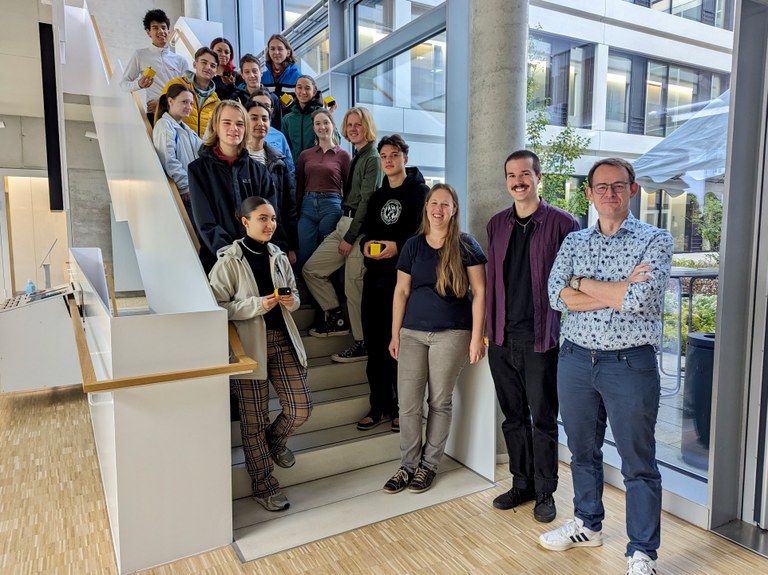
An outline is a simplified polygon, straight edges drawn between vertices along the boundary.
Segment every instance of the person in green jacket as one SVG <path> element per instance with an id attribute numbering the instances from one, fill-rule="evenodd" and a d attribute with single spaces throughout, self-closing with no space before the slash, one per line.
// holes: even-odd
<path id="1" fill-rule="evenodd" d="M 302 75 L 296 81 L 296 100 L 290 112 L 283 117 L 282 130 L 290 146 L 294 162 L 297 163 L 301 152 L 314 146 L 316 142 L 313 126 L 312 113 L 324 107 L 321 93 L 318 89 L 314 79 L 307 75 Z"/>
<path id="2" fill-rule="evenodd" d="M 345 185 L 341 217 L 334 231 L 327 236 L 303 267 L 303 274 L 307 287 L 323 311 L 323 315 L 315 328 L 309 330 L 311 336 L 322 337 L 347 334 L 350 325 L 355 342 L 347 349 L 330 357 L 333 361 L 345 363 L 367 360 L 367 351 L 363 338 L 361 315 L 361 304 L 364 270 L 363 257 L 359 246 L 361 226 L 366 214 L 369 197 L 380 187 L 383 176 L 379 154 L 376 148 L 377 131 L 371 112 L 364 107 L 353 107 L 348 110 L 342 123 L 342 135 L 355 147 L 349 177 Z M 329 279 L 341 266 L 345 266 L 345 289 L 349 326 L 342 313 L 336 293 Z"/>

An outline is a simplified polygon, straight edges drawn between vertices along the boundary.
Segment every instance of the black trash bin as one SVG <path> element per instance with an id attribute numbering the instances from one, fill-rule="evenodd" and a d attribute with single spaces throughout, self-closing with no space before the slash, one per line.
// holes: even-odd
<path id="1" fill-rule="evenodd" d="M 713 366 L 715 337 L 715 333 L 689 333 L 686 346 L 685 379 L 683 405 L 683 418 L 681 448 L 683 460 L 698 468 L 707 469 L 710 433 Z"/>

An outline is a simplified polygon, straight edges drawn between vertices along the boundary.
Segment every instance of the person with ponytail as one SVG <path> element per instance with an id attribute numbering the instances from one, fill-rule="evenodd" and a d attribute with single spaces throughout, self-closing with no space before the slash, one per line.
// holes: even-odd
<path id="1" fill-rule="evenodd" d="M 158 107 L 159 118 L 153 129 L 153 142 L 161 163 L 167 175 L 174 180 L 191 221 L 194 222 L 189 192 L 188 165 L 198 158 L 198 153 L 203 140 L 188 126 L 182 121 L 191 114 L 195 96 L 190 88 L 182 84 L 174 84 L 169 87 L 168 91 L 159 98 Z"/>
<path id="2" fill-rule="evenodd" d="M 466 364 L 479 362 L 485 354 L 483 335 L 485 316 L 485 264 L 487 260 L 480 246 L 472 236 L 460 232 L 458 196 L 452 186 L 440 182 L 431 188 L 425 202 L 420 233 L 406 241 L 397 264 L 397 281 L 393 302 L 392 338 L 388 350 L 398 364 L 398 387 L 400 430 L 401 466 L 383 488 L 386 493 L 396 493 L 405 489 L 417 493 L 424 492 L 432 486 L 449 435 L 452 412 L 452 392 L 461 371 Z M 423 405 L 426 387 L 429 410 L 426 429 L 426 440 L 422 441 Z"/>
<path id="3" fill-rule="evenodd" d="M 268 511 L 281 511 L 289 507 L 289 502 L 273 473 L 273 464 L 286 468 L 295 465 L 295 456 L 286 444 L 289 437 L 309 418 L 312 408 L 311 394 L 307 384 L 307 359 L 300 333 L 291 314 L 301 307 L 295 279 L 288 257 L 271 240 L 277 228 L 277 218 L 274 206 L 261 196 L 250 196 L 243 201 L 234 214 L 245 233 L 244 237 L 219 250 L 216 263 L 208 276 L 217 303 L 227 311 L 229 320 L 233 321 L 245 350 L 258 364 L 254 371 L 231 380 L 238 402 L 246 467 L 251 478 L 253 499 Z M 277 393 L 281 410 L 271 423 L 269 409 L 269 383 Z"/>

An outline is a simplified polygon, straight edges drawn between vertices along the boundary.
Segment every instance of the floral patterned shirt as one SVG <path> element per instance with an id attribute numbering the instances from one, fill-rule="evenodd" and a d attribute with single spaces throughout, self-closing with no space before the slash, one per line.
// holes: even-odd
<path id="1" fill-rule="evenodd" d="M 548 285 L 549 301 L 554 310 L 567 311 L 562 330 L 563 336 L 577 345 L 594 350 L 616 350 L 647 345 L 658 346 L 662 332 L 662 299 L 669 280 L 673 250 L 673 241 L 669 232 L 639 221 L 630 213 L 617 232 L 610 236 L 603 235 L 596 226 L 569 234 L 560 248 L 549 277 Z M 559 294 L 568 285 L 572 276 L 580 276 L 600 281 L 624 281 L 639 263 L 650 264 L 652 281 L 630 283 L 619 311 L 608 307 L 593 311 L 569 311 Z"/>

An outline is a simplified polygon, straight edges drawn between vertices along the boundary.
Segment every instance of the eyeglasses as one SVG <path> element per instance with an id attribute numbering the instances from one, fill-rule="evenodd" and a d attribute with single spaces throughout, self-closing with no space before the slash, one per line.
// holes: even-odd
<path id="1" fill-rule="evenodd" d="M 591 187 L 591 188 L 597 195 L 601 196 L 605 195 L 608 191 L 610 189 L 617 194 L 621 194 L 625 192 L 630 186 L 630 182 L 615 182 L 608 184 L 598 184 Z"/>

